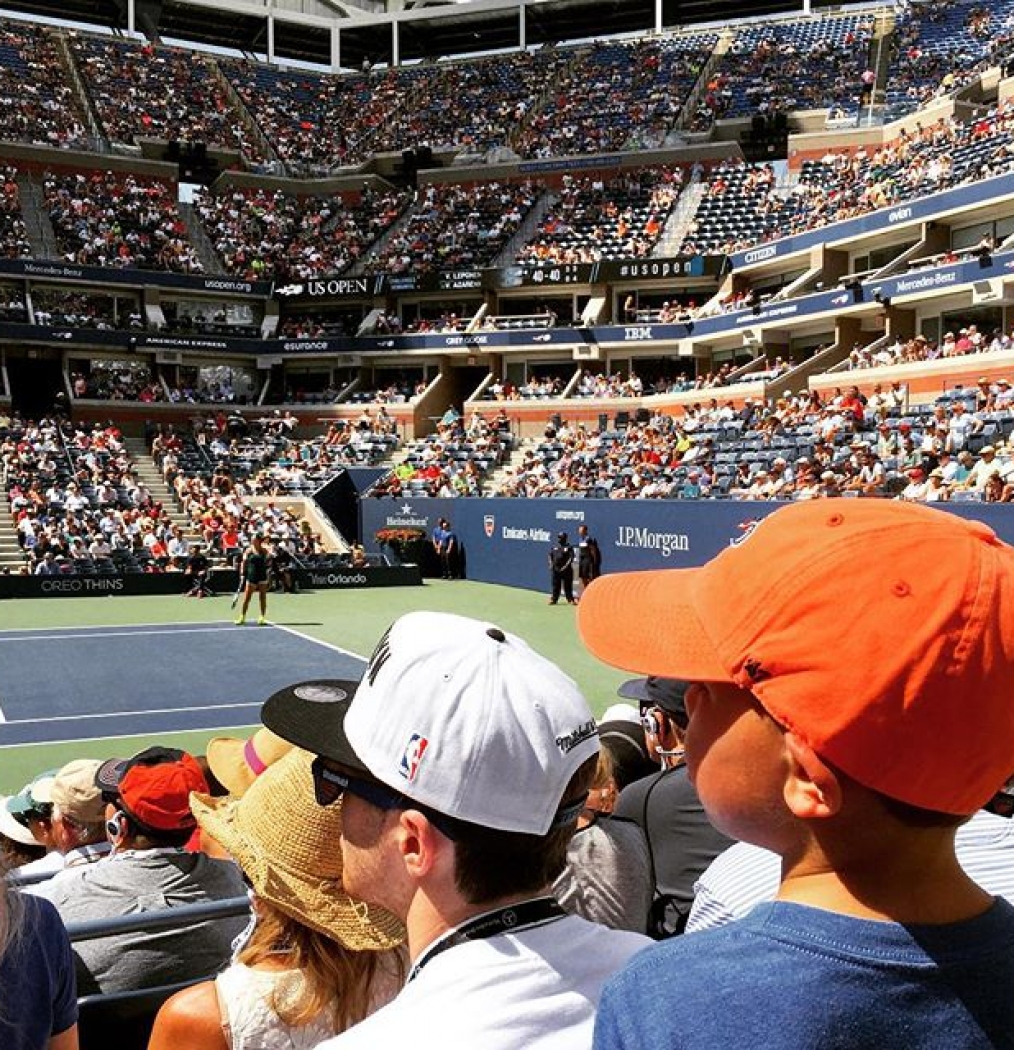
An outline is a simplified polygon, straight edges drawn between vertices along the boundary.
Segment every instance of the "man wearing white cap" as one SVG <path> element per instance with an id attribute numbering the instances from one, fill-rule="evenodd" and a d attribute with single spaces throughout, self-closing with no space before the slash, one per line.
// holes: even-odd
<path id="1" fill-rule="evenodd" d="M 641 935 L 611 930 L 564 913 L 547 888 L 560 871 L 594 774 L 599 743 L 594 718 L 574 682 L 517 638 L 490 624 L 448 614 L 418 612 L 401 617 L 382 638 L 361 683 L 308 683 L 265 705 L 261 721 L 277 734 L 317 754 L 313 769 L 318 803 L 342 801 L 344 878 L 347 892 L 387 908 L 405 921 L 412 966 L 406 987 L 394 1002 L 324 1047 L 440 1046 L 443 1050 L 588 1050 L 600 991 L 607 978 L 650 941 Z"/>
<path id="2" fill-rule="evenodd" d="M 997 471 L 1000 465 L 997 461 L 995 446 L 986 444 L 980 451 L 980 457 L 973 465 L 966 480 L 961 487 L 975 490 L 979 492 L 983 491 L 990 476 Z"/>

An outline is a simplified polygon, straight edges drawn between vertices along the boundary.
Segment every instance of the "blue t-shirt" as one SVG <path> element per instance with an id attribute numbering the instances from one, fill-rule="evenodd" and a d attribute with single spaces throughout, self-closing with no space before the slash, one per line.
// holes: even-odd
<path id="1" fill-rule="evenodd" d="M 713 1050 L 748 1047 L 752 1050 L 979 1050 L 1014 1046 L 1014 906 L 999 898 L 985 914 L 963 923 L 914 926 L 860 919 L 792 903 L 772 902 L 758 905 L 747 917 L 722 928 L 667 941 L 644 951 L 606 985 L 595 1024 L 594 1050 Z"/>
<path id="2" fill-rule="evenodd" d="M 22 899 L 25 910 L 24 927 L 20 935 L 0 959 L 0 1046 L 5 1050 L 45 1050 L 51 1037 L 68 1029 L 78 1021 L 74 962 L 69 938 L 57 911 L 48 900 L 26 894 Z"/>

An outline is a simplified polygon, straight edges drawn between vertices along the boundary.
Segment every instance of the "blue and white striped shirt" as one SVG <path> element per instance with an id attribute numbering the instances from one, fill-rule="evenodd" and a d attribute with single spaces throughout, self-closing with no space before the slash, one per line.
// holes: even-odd
<path id="1" fill-rule="evenodd" d="M 686 931 L 690 933 L 721 926 L 744 917 L 758 902 L 775 899 L 780 884 L 781 857 L 761 847 L 738 842 L 718 856 L 694 884 L 695 896 Z M 1014 819 L 1005 818 L 980 810 L 956 832 L 956 852 L 959 862 L 969 877 L 989 893 L 1014 903 Z"/>

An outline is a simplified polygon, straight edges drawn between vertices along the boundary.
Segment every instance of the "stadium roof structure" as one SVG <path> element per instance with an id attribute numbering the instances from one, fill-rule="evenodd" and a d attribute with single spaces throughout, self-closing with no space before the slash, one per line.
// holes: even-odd
<path id="1" fill-rule="evenodd" d="M 612 36 L 677 30 L 773 15 L 798 15 L 841 6 L 822 0 L 590 0 L 268 0 L 268 4 L 246 0 L 2 0 L 4 10 L 34 17 L 73 22 L 117 32 L 137 32 L 149 38 L 227 49 L 261 59 L 357 69 L 366 61 L 374 65 L 437 59 Z"/>

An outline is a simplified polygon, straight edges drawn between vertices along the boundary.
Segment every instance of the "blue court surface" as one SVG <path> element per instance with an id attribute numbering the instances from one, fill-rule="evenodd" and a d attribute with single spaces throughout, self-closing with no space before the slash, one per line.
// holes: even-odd
<path id="1" fill-rule="evenodd" d="M 161 733 L 197 729 L 229 729 L 258 723 L 261 703 L 276 690 L 299 681 L 327 678 L 358 679 L 366 663 L 361 657 L 278 625 L 236 627 L 231 622 L 68 628 L 40 630 L 0 631 L 0 746 Z"/>

